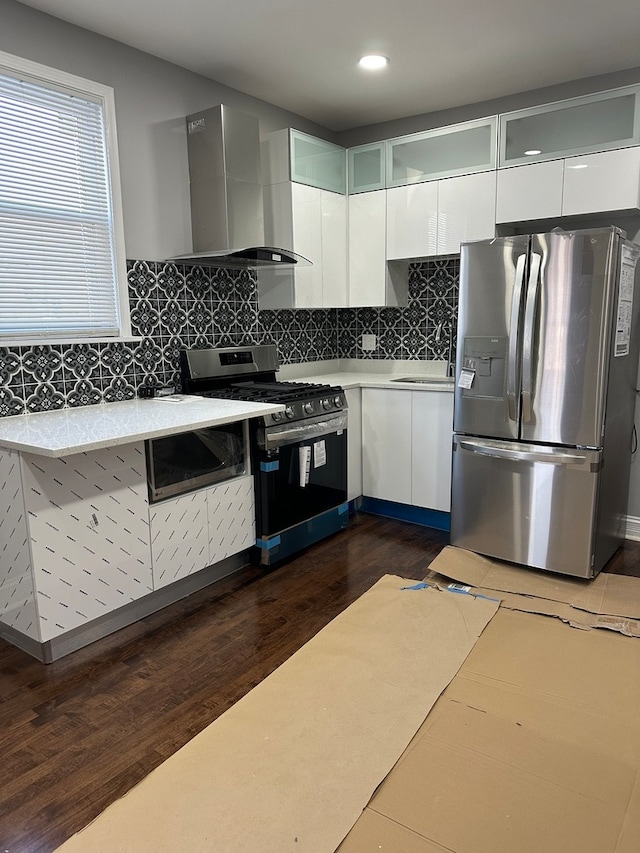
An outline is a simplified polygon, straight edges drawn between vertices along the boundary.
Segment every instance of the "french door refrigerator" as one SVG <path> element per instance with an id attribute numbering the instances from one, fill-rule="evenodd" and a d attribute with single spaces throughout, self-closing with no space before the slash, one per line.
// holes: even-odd
<path id="1" fill-rule="evenodd" d="M 634 431 L 635 392 L 638 363 L 638 298 L 634 298 L 640 247 L 626 239 L 623 231 L 611 228 L 515 236 L 462 244 L 461 259 L 453 444 L 451 544 L 502 560 L 588 579 L 596 575 L 622 542 Z"/>

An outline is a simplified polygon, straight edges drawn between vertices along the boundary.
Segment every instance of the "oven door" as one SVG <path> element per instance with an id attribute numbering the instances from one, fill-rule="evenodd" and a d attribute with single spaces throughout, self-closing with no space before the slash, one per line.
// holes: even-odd
<path id="1" fill-rule="evenodd" d="M 257 487 L 256 530 L 258 538 L 270 537 L 311 519 L 346 502 L 347 496 L 347 412 L 343 411 L 334 415 L 312 419 L 299 424 L 270 427 L 260 432 L 258 439 L 258 460 L 254 472 Z"/>

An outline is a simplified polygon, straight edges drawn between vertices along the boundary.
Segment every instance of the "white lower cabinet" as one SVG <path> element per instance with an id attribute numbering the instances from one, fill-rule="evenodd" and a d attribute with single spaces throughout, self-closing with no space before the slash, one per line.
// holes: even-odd
<path id="1" fill-rule="evenodd" d="M 358 388 L 344 389 L 348 407 L 347 450 L 348 465 L 347 484 L 347 499 L 351 501 L 362 496 L 363 492 L 362 455 L 362 391 Z"/>
<path id="2" fill-rule="evenodd" d="M 216 563 L 253 545 L 255 541 L 255 516 L 253 478 L 248 476 L 229 480 L 217 485 L 163 501 L 150 507 L 151 550 L 153 571 L 153 588 L 158 589 Z"/>
<path id="3" fill-rule="evenodd" d="M 411 390 L 363 388 L 362 395 L 363 492 L 365 496 L 408 504 L 411 502 Z"/>
<path id="4" fill-rule="evenodd" d="M 412 505 L 448 512 L 451 506 L 451 482 L 453 415 L 454 393 L 441 391 L 412 392 L 411 437 L 412 473 Z"/>
<path id="5" fill-rule="evenodd" d="M 11 552 L 5 551 L 0 563 L 0 621 L 39 642 L 46 642 L 107 614 L 151 592 L 152 583 L 147 486 L 143 443 L 142 442 L 56 458 L 2 451 L 2 472 L 11 491 L 3 490 L 5 505 L 0 506 L 1 517 L 12 519 L 11 529 L 5 527 L 4 534 L 12 544 Z"/>
<path id="6" fill-rule="evenodd" d="M 500 223 L 519 222 L 565 216 L 640 209 L 640 147 L 622 149 L 503 169 L 499 170 L 497 181 L 496 222 Z"/>
<path id="7" fill-rule="evenodd" d="M 412 391 L 401 389 L 366 389 L 362 391 L 363 473 L 363 488 L 365 496 L 431 509 L 448 512 L 450 508 L 452 434 L 453 424 L 453 393 L 441 391 Z"/>

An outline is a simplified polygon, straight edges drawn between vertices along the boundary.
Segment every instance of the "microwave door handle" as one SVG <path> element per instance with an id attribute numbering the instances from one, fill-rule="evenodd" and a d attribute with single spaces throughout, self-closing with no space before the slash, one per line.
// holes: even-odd
<path id="1" fill-rule="evenodd" d="M 517 421 L 517 358 L 519 342 L 519 316 L 523 284 L 525 271 L 526 255 L 522 254 L 517 259 L 511 307 L 510 332 L 507 371 L 507 389 L 508 415 L 510 420 Z"/>
<path id="2" fill-rule="evenodd" d="M 540 283 L 540 271 L 542 258 L 540 254 L 532 252 L 527 290 L 523 336 L 522 373 L 523 422 L 527 423 L 531 422 L 533 412 L 532 408 L 533 386 L 533 351 L 535 332 L 535 319 Z"/>

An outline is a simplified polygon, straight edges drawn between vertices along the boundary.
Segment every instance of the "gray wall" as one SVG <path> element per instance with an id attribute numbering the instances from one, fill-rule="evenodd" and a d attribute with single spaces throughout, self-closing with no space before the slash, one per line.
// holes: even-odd
<path id="1" fill-rule="evenodd" d="M 192 250 L 189 206 L 185 116 L 219 103 L 225 103 L 258 115 L 264 133 L 289 126 L 332 140 L 335 135 L 312 122 L 117 42 L 64 22 L 10 0 L 0 0 L 0 50 L 111 86 L 115 92 L 119 155 L 122 183 L 126 252 L 128 258 L 159 260 Z"/>
<path id="2" fill-rule="evenodd" d="M 387 139 L 457 123 L 548 103 L 564 99 L 634 84 L 640 82 L 640 67 L 624 71 L 583 79 L 562 84 L 510 95 L 502 98 L 431 113 L 407 117 L 392 121 L 355 128 L 340 132 L 337 136 L 338 143 L 346 147 Z"/>

